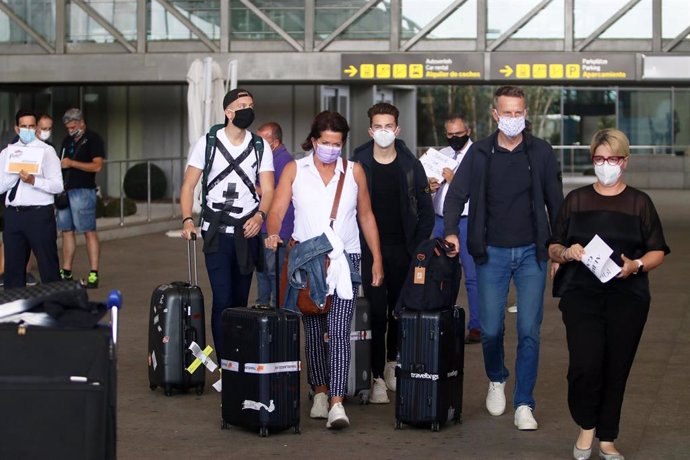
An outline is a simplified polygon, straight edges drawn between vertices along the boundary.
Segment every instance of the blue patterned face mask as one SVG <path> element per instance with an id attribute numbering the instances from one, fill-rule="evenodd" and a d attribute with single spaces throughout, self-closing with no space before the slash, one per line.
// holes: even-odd
<path id="1" fill-rule="evenodd" d="M 27 128 L 20 128 L 19 131 L 19 137 L 22 143 L 27 144 L 28 144 L 34 140 L 35 140 L 36 136 L 35 134 L 35 130 Z"/>
<path id="2" fill-rule="evenodd" d="M 498 129 L 509 138 L 513 138 L 519 135 L 525 128 L 525 116 L 517 117 L 507 117 L 499 116 Z"/>

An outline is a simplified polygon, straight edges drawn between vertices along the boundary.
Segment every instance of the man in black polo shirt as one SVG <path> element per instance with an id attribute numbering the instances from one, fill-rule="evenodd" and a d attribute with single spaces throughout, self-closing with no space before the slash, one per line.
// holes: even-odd
<path id="1" fill-rule="evenodd" d="M 64 183 L 69 199 L 69 207 L 57 210 L 57 229 L 62 232 L 63 249 L 63 267 L 60 271 L 62 279 L 73 280 L 72 269 L 76 246 L 75 233 L 84 233 L 90 268 L 90 272 L 85 282 L 87 288 L 97 288 L 99 283 L 98 269 L 99 265 L 100 245 L 96 229 L 96 201 L 97 203 L 95 176 L 102 168 L 105 153 L 103 139 L 92 130 L 87 129 L 81 110 L 73 108 L 66 111 L 62 119 L 69 134 L 64 140 L 61 149 L 61 162 Z"/>
<path id="2" fill-rule="evenodd" d="M 473 144 L 459 172 L 459 178 L 451 183 L 444 205 L 444 231 L 447 241 L 458 247 L 458 223 L 465 203 L 469 198 L 468 248 L 476 263 L 479 298 L 481 337 L 486 373 L 490 381 L 486 402 L 487 409 L 492 416 L 504 414 L 506 403 L 504 388 L 509 373 L 504 363 L 504 348 L 503 344 L 505 309 L 511 277 L 516 287 L 518 308 L 517 319 L 518 342 L 516 361 L 516 380 L 513 399 L 515 411 L 514 424 L 520 430 L 536 430 L 538 425 L 532 413 L 535 406 L 533 394 L 537 376 L 544 292 L 548 257 L 545 243 L 550 235 L 550 222 L 554 222 L 563 200 L 562 185 L 559 169 L 552 148 L 548 143 L 525 132 L 526 103 L 523 89 L 506 85 L 495 92 L 492 115 L 499 129 L 488 137 Z"/>

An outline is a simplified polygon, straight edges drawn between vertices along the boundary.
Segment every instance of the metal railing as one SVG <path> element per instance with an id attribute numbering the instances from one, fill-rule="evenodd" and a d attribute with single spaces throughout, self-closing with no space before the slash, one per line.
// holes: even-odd
<path id="1" fill-rule="evenodd" d="M 146 222 L 152 222 L 151 164 L 155 163 L 169 163 L 169 175 L 167 178 L 170 182 L 170 187 L 171 219 L 178 216 L 178 205 L 177 201 L 179 188 L 176 184 L 175 177 L 175 169 L 179 164 L 180 170 L 180 180 L 181 182 L 184 169 L 184 163 L 188 159 L 185 157 L 169 157 L 165 158 L 128 159 L 122 160 L 104 160 L 104 164 L 107 169 L 106 179 L 112 174 L 110 167 L 117 167 L 120 208 L 119 224 L 121 227 L 125 225 L 124 206 L 125 195 L 124 190 L 124 177 L 130 165 L 144 163 L 147 165 L 146 196 L 147 194 L 146 207 Z"/>

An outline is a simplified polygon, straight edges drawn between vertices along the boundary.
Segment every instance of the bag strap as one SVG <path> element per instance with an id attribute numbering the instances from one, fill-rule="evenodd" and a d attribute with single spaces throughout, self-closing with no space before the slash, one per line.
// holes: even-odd
<path id="1" fill-rule="evenodd" d="M 205 158 L 204 168 L 202 174 L 202 186 L 201 207 L 202 211 L 199 217 L 199 224 L 200 226 L 203 219 L 203 211 L 206 207 L 206 202 L 208 191 L 208 177 L 210 173 L 215 152 L 217 136 L 217 131 L 226 127 L 222 124 L 218 124 L 212 126 L 206 135 Z"/>
<path id="2" fill-rule="evenodd" d="M 338 180 L 337 188 L 336 193 L 330 215 L 330 227 L 333 228 L 334 222 L 336 218 L 344 184 L 344 177 L 347 171 L 348 161 L 347 159 L 343 158 L 343 172 L 340 176 Z"/>

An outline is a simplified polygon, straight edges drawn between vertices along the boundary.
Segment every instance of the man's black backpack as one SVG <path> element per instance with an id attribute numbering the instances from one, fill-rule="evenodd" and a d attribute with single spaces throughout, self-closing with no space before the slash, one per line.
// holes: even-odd
<path id="1" fill-rule="evenodd" d="M 455 303 L 459 290 L 461 277 L 461 267 L 457 256 L 450 258 L 447 254 L 451 249 L 442 238 L 424 240 L 420 243 L 412 257 L 409 271 L 402 288 L 395 310 L 397 315 L 403 310 L 437 310 L 452 307 Z"/>

